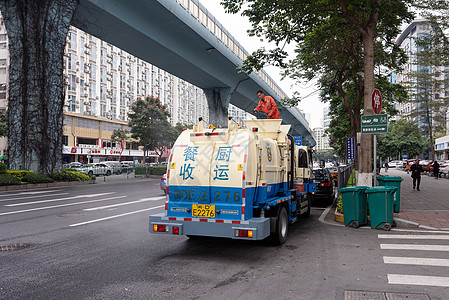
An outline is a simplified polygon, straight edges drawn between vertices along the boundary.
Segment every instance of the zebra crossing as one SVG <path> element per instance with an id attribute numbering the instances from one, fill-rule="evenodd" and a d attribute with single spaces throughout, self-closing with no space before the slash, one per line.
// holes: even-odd
<path id="1" fill-rule="evenodd" d="M 395 273 L 387 273 L 388 284 L 405 285 L 430 286 L 441 287 L 449 287 L 449 235 L 449 231 L 432 231 L 405 230 L 387 234 L 378 234 L 378 238 L 380 242 L 380 248 L 382 252 L 384 264 L 394 267 L 387 270 L 395 270 Z M 404 269 L 397 266 L 411 266 Z M 448 276 L 439 276 L 448 274 Z"/>

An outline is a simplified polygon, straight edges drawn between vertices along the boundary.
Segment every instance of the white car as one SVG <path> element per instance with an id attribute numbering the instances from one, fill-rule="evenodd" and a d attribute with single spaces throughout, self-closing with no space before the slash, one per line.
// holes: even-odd
<path id="1" fill-rule="evenodd" d="M 101 175 L 105 176 L 109 176 L 113 173 L 112 171 L 112 167 L 109 166 L 103 163 L 90 163 L 76 169 L 79 170 L 77 171 L 90 175 L 88 176 L 93 176 L 93 175 L 97 176 Z"/>
<path id="2" fill-rule="evenodd" d="M 403 164 L 403 162 L 398 160 L 394 160 L 389 162 L 388 163 L 389 168 L 394 168 L 401 167 Z"/>

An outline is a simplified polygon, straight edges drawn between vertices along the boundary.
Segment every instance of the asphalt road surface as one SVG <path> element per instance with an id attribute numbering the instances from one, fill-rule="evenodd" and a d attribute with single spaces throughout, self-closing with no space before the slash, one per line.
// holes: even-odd
<path id="1" fill-rule="evenodd" d="M 449 233 L 417 232 L 411 230 L 386 232 L 363 228 L 356 229 L 337 226 L 319 220 L 325 208 L 314 207 L 311 217 L 291 226 L 287 243 L 282 246 L 273 246 L 264 241 L 256 242 L 210 238 L 190 240 L 184 236 L 168 236 L 149 233 L 148 215 L 164 211 L 165 201 L 157 180 L 144 179 L 102 184 L 0 193 L 0 299 L 344 299 L 356 293 L 379 292 L 427 294 L 431 299 L 449 299 Z"/>

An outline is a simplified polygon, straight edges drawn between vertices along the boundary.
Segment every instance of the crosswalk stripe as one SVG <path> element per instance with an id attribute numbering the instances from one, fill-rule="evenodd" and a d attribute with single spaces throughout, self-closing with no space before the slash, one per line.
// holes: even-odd
<path id="1" fill-rule="evenodd" d="M 115 207 L 127 205 L 144 202 L 148 201 L 152 201 L 161 200 L 165 198 L 166 197 L 155 197 L 151 198 L 146 198 L 134 201 L 121 203 L 117 204 L 110 205 L 97 207 L 85 209 L 82 210 L 86 211 L 90 211 L 106 209 Z"/>
<path id="2" fill-rule="evenodd" d="M 434 266 L 441 266 L 445 267 L 449 266 L 449 259 L 424 258 L 412 257 L 394 257 L 384 256 L 383 259 L 385 264 L 396 264 L 413 265 Z"/>
<path id="3" fill-rule="evenodd" d="M 165 207 L 165 203 L 164 205 L 153 207 L 136 211 L 126 213 L 112 216 L 99 219 L 78 223 L 69 225 L 71 227 L 75 227 L 88 224 L 102 221 L 116 218 L 129 215 L 138 213 L 151 210 Z"/>
<path id="4" fill-rule="evenodd" d="M 12 201 L 17 200 L 32 199 L 44 197 L 54 196 L 58 196 L 70 194 L 68 193 L 56 193 L 58 194 L 54 194 L 48 195 L 49 194 L 44 195 L 40 195 L 24 197 L 14 198 L 5 199 L 1 199 L 0 202 Z"/>
<path id="5" fill-rule="evenodd" d="M 108 198 L 95 200 L 85 201 L 80 202 L 63 204 L 51 206 L 43 207 L 36 208 L 23 210 L 15 211 L 10 212 L 0 213 L 0 216 L 5 215 L 10 215 L 15 214 L 28 212 L 42 210 L 56 208 L 70 206 L 82 204 L 93 203 L 97 202 L 123 198 L 127 196 L 116 196 L 118 197 L 114 197 Z"/>
<path id="6" fill-rule="evenodd" d="M 395 284 L 416 285 L 435 286 L 444 287 L 449 287 L 449 277 L 430 276 L 412 275 L 391 274 L 387 274 L 389 284 Z"/>
<path id="7" fill-rule="evenodd" d="M 379 234 L 378 237 L 380 239 L 420 239 L 439 240 L 449 240 L 449 235 L 405 235 L 399 234 Z"/>
<path id="8" fill-rule="evenodd" d="M 443 245 L 426 245 L 406 244 L 380 244 L 380 248 L 382 249 L 389 250 L 416 250 L 435 251 L 449 251 L 449 246 Z"/>
<path id="9" fill-rule="evenodd" d="M 54 199 L 45 200 L 29 202 L 20 203 L 4 205 L 10 207 L 21 206 L 25 205 L 38 204 L 52 202 L 62 201 L 75 199 L 84 198 L 91 198 L 101 196 L 103 196 L 116 193 L 117 192 L 109 192 L 109 193 L 89 194 L 73 196 L 73 197 L 60 198 Z"/>

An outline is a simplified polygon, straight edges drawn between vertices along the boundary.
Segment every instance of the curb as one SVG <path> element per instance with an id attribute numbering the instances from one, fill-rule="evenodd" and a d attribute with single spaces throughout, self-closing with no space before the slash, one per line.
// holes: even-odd
<path id="1" fill-rule="evenodd" d="M 53 187 L 70 186 L 75 185 L 96 184 L 95 180 L 87 180 L 89 181 L 85 181 L 63 182 L 44 183 L 36 184 L 28 184 L 16 185 L 4 186 L 0 186 L 0 191 L 5 191 L 24 190 L 29 189 L 44 188 Z"/>

